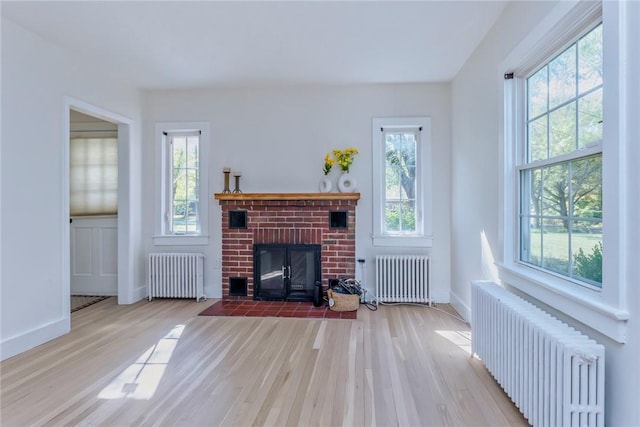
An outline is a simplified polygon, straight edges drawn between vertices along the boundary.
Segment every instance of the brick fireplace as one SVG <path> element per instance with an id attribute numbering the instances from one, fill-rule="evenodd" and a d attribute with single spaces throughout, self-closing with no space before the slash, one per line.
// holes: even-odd
<path id="1" fill-rule="evenodd" d="M 328 280 L 334 278 L 355 277 L 355 243 L 356 207 L 360 193 L 218 193 L 214 197 L 219 201 L 222 211 L 222 299 L 254 299 L 254 245 L 275 244 L 308 245 L 321 245 L 321 274 L 322 284 L 326 287 Z"/>

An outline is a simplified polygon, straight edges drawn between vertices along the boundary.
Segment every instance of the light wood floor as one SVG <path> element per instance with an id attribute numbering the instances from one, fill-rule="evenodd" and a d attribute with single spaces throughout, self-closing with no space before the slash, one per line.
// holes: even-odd
<path id="1" fill-rule="evenodd" d="M 469 326 L 436 310 L 411 306 L 380 307 L 375 313 L 361 306 L 356 320 L 197 317 L 198 313 L 211 304 L 179 300 L 140 302 L 131 306 L 118 306 L 114 297 L 73 313 L 71 333 L 1 363 L 1 426 L 6 427 L 32 425 L 79 425 L 288 426 L 304 425 L 383 426 L 509 426 L 528 424 L 478 360 L 470 357 Z M 438 308 L 452 310 L 444 304 Z"/>

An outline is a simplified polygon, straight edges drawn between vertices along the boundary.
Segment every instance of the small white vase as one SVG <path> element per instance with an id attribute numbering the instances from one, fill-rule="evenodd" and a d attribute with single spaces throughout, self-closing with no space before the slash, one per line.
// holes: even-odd
<path id="1" fill-rule="evenodd" d="M 331 179 L 327 176 L 324 176 L 320 181 L 319 187 L 319 191 L 323 193 L 327 193 L 331 191 L 332 187 L 332 183 Z"/>
<path id="2" fill-rule="evenodd" d="M 353 176 L 351 176 L 349 172 L 344 172 L 339 178 L 337 184 L 339 191 L 344 193 L 351 192 L 355 192 L 357 188 L 357 182 Z"/>

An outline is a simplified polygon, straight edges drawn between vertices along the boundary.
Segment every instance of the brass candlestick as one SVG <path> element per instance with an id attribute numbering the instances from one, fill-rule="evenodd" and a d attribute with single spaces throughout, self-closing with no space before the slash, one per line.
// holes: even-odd
<path id="1" fill-rule="evenodd" d="M 230 168 L 226 168 L 226 166 L 223 170 L 224 176 L 224 188 L 223 193 L 231 193 L 231 191 L 229 187 L 230 174 L 231 172 Z"/>
<path id="2" fill-rule="evenodd" d="M 234 173 L 235 181 L 235 188 L 233 191 L 233 193 L 242 193 L 242 192 L 239 187 L 239 183 L 241 175 L 241 173 L 240 172 L 236 172 Z"/>

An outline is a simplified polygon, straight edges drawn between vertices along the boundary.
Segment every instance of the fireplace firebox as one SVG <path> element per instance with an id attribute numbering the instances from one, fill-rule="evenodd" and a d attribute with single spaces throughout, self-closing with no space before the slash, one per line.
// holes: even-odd
<path id="1" fill-rule="evenodd" d="M 254 244 L 254 299 L 261 300 L 312 301 L 315 282 L 321 281 L 321 245 L 309 244 Z"/>

